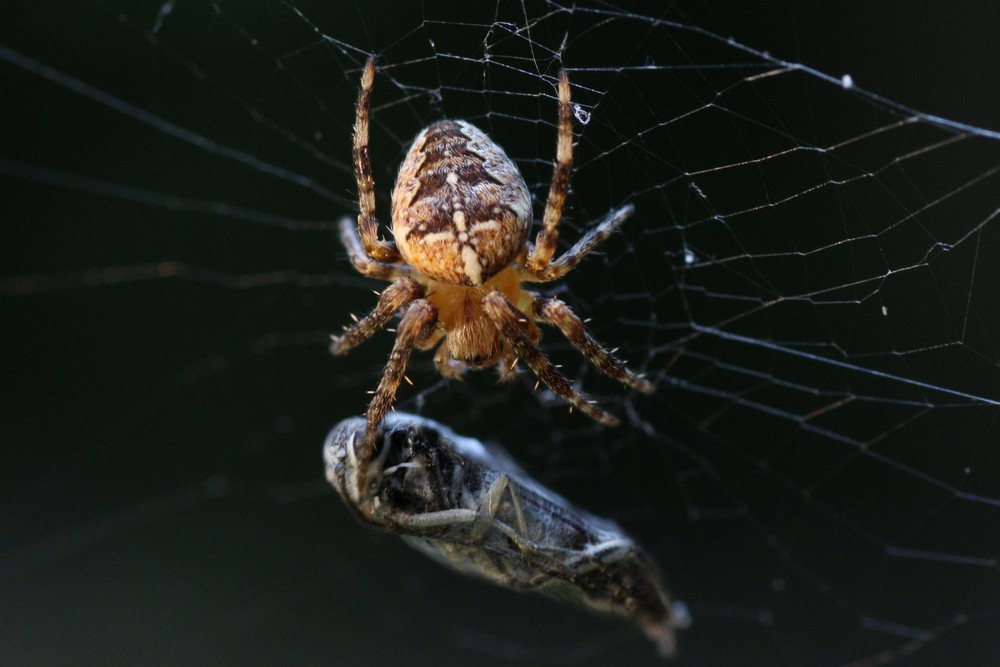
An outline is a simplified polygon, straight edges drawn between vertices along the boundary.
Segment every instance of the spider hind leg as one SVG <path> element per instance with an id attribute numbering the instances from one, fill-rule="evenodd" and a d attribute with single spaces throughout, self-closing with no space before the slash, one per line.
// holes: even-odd
<path id="1" fill-rule="evenodd" d="M 568 378 L 560 372 L 538 348 L 530 333 L 534 324 L 499 291 L 493 291 L 486 295 L 483 302 L 485 312 L 519 357 L 524 360 L 538 378 L 542 382 L 571 405 L 600 423 L 610 426 L 618 426 L 619 420 L 602 409 L 574 388 Z"/>
<path id="2" fill-rule="evenodd" d="M 560 299 L 552 297 L 535 297 L 532 303 L 532 312 L 538 320 L 557 327 L 575 348 L 594 366 L 604 374 L 631 388 L 646 394 L 654 392 L 653 384 L 629 370 L 624 363 L 589 335 L 582 320 Z"/>

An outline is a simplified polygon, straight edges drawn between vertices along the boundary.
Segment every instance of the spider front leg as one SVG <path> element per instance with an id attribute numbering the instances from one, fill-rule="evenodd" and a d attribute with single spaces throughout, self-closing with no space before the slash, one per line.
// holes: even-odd
<path id="1" fill-rule="evenodd" d="M 558 237 L 558 226 L 560 222 L 570 181 L 573 157 L 573 133 L 571 99 L 571 91 L 566 70 L 560 70 L 558 88 L 559 106 L 559 123 L 556 161 L 544 212 L 542 227 L 536 238 L 535 244 L 525 261 L 525 267 L 529 273 L 538 273 L 548 266 L 554 254 Z"/>
<path id="2" fill-rule="evenodd" d="M 356 271 L 367 277 L 383 280 L 391 281 L 404 277 L 412 277 L 414 272 L 406 263 L 387 263 L 373 260 L 366 251 L 358 234 L 356 221 L 344 216 L 339 223 L 340 232 L 339 239 L 347 252 L 349 260 Z"/>
<path id="3" fill-rule="evenodd" d="M 493 322 L 506 342 L 511 345 L 519 357 L 525 361 L 538 378 L 542 382 L 571 405 L 597 421 L 609 426 L 616 426 L 619 422 L 617 418 L 598 407 L 585 396 L 573 388 L 570 382 L 548 359 L 538 348 L 531 336 L 531 329 L 535 325 L 500 292 L 494 291 L 486 295 L 483 302 L 484 309 L 487 315 Z"/>
<path id="4" fill-rule="evenodd" d="M 424 296 L 424 289 L 412 279 L 406 278 L 401 278 L 385 289 L 379 296 L 379 300 L 375 308 L 367 315 L 351 326 L 346 328 L 342 336 L 331 336 L 332 341 L 330 347 L 331 353 L 335 355 L 343 355 L 362 343 L 379 331 L 400 308 L 414 300 Z"/>
<path id="5" fill-rule="evenodd" d="M 565 303 L 558 298 L 535 296 L 531 306 L 533 315 L 537 320 L 557 327 L 575 348 L 593 365 L 606 375 L 635 390 L 648 394 L 654 392 L 654 386 L 648 381 L 630 371 L 623 362 L 606 349 L 589 335 L 583 322 Z"/>
<path id="6" fill-rule="evenodd" d="M 635 209 L 633 205 L 629 204 L 619 209 L 613 210 L 595 227 L 589 231 L 570 249 L 554 261 L 538 269 L 532 269 L 527 265 L 521 268 L 519 275 L 525 282 L 547 282 L 559 279 L 564 276 L 577 266 L 588 254 L 609 238 L 614 231 L 633 214 Z"/>
<path id="7" fill-rule="evenodd" d="M 358 489 L 367 489 L 367 465 L 373 460 L 377 432 L 388 410 L 394 402 L 399 385 L 403 377 L 413 350 L 433 335 L 437 319 L 438 312 L 435 306 L 428 300 L 422 298 L 411 302 L 398 327 L 396 339 L 383 373 L 366 413 L 367 424 L 362 449 L 359 455 Z"/>
<path id="8" fill-rule="evenodd" d="M 360 90 L 357 102 L 353 142 L 353 159 L 359 198 L 358 232 L 364 249 L 367 255 L 377 262 L 392 263 L 400 261 L 401 256 L 394 242 L 381 240 L 378 235 L 379 224 L 376 215 L 376 204 L 369 148 L 369 109 L 375 71 L 375 59 L 373 55 L 368 60 L 363 71 Z"/>

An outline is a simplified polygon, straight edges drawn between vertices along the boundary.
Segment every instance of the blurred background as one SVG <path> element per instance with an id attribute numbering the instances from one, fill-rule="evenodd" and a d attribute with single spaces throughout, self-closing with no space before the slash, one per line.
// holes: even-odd
<path id="1" fill-rule="evenodd" d="M 373 104 L 372 148 L 381 220 L 390 221 L 388 196 L 398 164 L 415 133 L 441 117 L 466 118 L 491 134 L 521 167 L 541 213 L 555 149 L 555 74 L 565 65 L 575 86 L 577 155 L 574 189 L 559 243 L 565 249 L 610 208 L 634 201 L 638 212 L 605 247 L 552 290 L 591 322 L 591 332 L 660 383 L 655 397 L 633 397 L 588 368 L 558 335 L 548 331 L 543 346 L 576 382 L 624 420 L 610 430 L 573 415 L 526 376 L 500 387 L 490 371 L 445 384 L 426 355 L 416 357 L 397 406 L 501 444 L 542 482 L 596 514 L 614 518 L 648 548 L 695 622 L 680 638 L 677 665 L 994 665 L 1000 658 L 1000 493 L 998 319 L 1000 68 L 993 33 L 999 19 L 994 3 L 965 3 L 937 13 L 904 3 L 664 3 L 544 2 L 418 3 L 277 1 L 196 3 L 88 1 L 13 5 L 0 28 L 2 218 L 0 480 L 0 662 L 11 665 L 660 664 L 652 646 L 632 626 L 457 577 L 387 536 L 360 528 L 323 480 L 321 445 L 330 426 L 363 411 L 392 344 L 386 332 L 345 358 L 328 356 L 328 335 L 374 305 L 377 284 L 353 273 L 335 236 L 336 220 L 357 211 L 349 148 L 358 77 L 368 53 L 380 54 Z"/>

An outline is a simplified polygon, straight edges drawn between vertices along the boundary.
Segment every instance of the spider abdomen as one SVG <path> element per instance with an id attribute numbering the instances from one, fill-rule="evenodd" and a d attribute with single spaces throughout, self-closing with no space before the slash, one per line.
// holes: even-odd
<path id="1" fill-rule="evenodd" d="M 525 248 L 532 220 L 531 201 L 525 181 L 514 163 L 498 145 L 472 124 L 460 120 L 436 122 L 418 134 L 401 165 L 392 197 L 393 232 L 397 246 L 404 259 L 426 277 L 449 285 L 480 286 L 514 262 Z"/>

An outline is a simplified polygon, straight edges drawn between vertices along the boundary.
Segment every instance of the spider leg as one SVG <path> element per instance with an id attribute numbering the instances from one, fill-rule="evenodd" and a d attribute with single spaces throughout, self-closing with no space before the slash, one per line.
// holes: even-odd
<path id="1" fill-rule="evenodd" d="M 530 273 L 538 273 L 547 267 L 554 254 L 558 237 L 558 229 L 570 181 L 573 157 L 573 131 L 570 87 L 566 70 L 560 70 L 558 88 L 559 106 L 559 122 L 556 161 L 544 212 L 542 226 L 536 238 L 535 244 L 528 255 L 525 266 Z"/>
<path id="2" fill-rule="evenodd" d="M 629 204 L 621 208 L 610 211 L 600 223 L 589 231 L 570 249 L 554 261 L 537 270 L 533 269 L 527 264 L 520 269 L 519 274 L 522 280 L 529 282 L 547 282 L 559 279 L 571 271 L 592 251 L 609 238 L 614 231 L 633 214 L 635 209 L 633 205 Z"/>
<path id="3" fill-rule="evenodd" d="M 497 367 L 499 377 L 498 382 L 507 382 L 512 380 L 517 376 L 516 365 L 519 360 L 519 356 L 513 346 L 509 342 L 504 341 L 501 352 L 501 357 Z M 541 338 L 541 332 L 535 324 L 529 321 L 525 326 L 528 338 L 531 343 L 537 345 Z"/>
<path id="4" fill-rule="evenodd" d="M 498 375 L 498 382 L 509 382 L 517 376 L 516 365 L 519 359 L 516 352 L 512 346 L 505 341 L 502 348 L 500 360 L 497 365 Z"/>
<path id="5" fill-rule="evenodd" d="M 367 277 L 383 280 L 392 281 L 402 277 L 412 277 L 414 272 L 406 263 L 386 263 L 373 260 L 365 250 L 358 235 L 356 222 L 345 216 L 340 222 L 340 241 L 348 253 L 348 257 L 352 265 L 358 272 Z"/>
<path id="6" fill-rule="evenodd" d="M 493 322 L 503 337 L 513 348 L 518 356 L 525 361 L 538 378 L 542 382 L 571 405 L 597 421 L 613 427 L 619 423 L 618 419 L 601 409 L 574 388 L 568 379 L 543 355 L 532 338 L 531 331 L 533 325 L 524 313 L 519 310 L 499 291 L 491 291 L 484 299 L 483 304 L 486 314 Z"/>
<path id="7" fill-rule="evenodd" d="M 424 351 L 432 349 L 445 338 L 445 331 L 441 328 L 437 328 L 430 336 L 416 344 L 415 347 L 418 350 Z"/>
<path id="8" fill-rule="evenodd" d="M 372 169 L 369 151 L 369 109 L 375 71 L 375 59 L 373 55 L 368 60 L 363 71 L 360 90 L 357 102 L 353 142 L 353 160 L 359 198 L 358 232 L 365 252 L 369 257 L 377 262 L 390 263 L 399 262 L 401 257 L 394 242 L 379 240 Z"/>
<path id="9" fill-rule="evenodd" d="M 408 303 L 423 296 L 425 291 L 418 283 L 408 278 L 401 278 L 389 286 L 380 294 L 378 303 L 370 313 L 350 327 L 346 327 L 342 336 L 331 336 L 330 352 L 335 355 L 343 355 L 369 338 L 382 328 L 399 309 Z"/>
<path id="10" fill-rule="evenodd" d="M 430 301 L 421 298 L 412 302 L 407 309 L 398 328 L 395 342 L 378 385 L 366 413 L 367 424 L 361 452 L 359 456 L 358 481 L 358 489 L 367 489 L 367 466 L 373 459 L 377 433 L 387 411 L 392 405 L 414 348 L 433 335 L 437 317 L 437 309 Z"/>
<path id="11" fill-rule="evenodd" d="M 537 320 L 557 327 L 569 341 L 589 362 L 606 375 L 629 387 L 646 394 L 652 393 L 654 388 L 653 384 L 630 371 L 621 360 L 616 357 L 588 334 L 584 323 L 564 302 L 557 298 L 536 296 L 532 303 L 532 313 Z"/>

